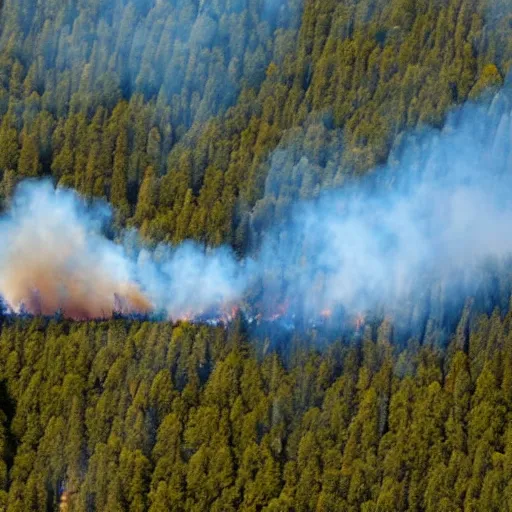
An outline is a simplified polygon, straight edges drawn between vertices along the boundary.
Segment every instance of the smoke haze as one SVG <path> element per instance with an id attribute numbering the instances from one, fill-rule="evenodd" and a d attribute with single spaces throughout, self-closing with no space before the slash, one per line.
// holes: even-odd
<path id="1" fill-rule="evenodd" d="M 249 300 L 250 315 L 270 316 L 285 315 L 306 320 L 326 315 L 338 309 L 350 315 L 378 309 L 393 315 L 406 314 L 417 319 L 434 312 L 438 304 L 454 304 L 492 283 L 508 299 L 512 232 L 512 126 L 510 94 L 507 89 L 498 94 L 490 105 L 466 105 L 451 114 L 443 131 L 428 130 L 405 137 L 393 151 L 388 165 L 353 185 L 321 194 L 316 200 L 295 203 L 288 220 L 265 234 L 260 248 L 248 259 L 239 262 L 228 247 L 207 251 L 191 242 L 175 247 L 160 245 L 153 251 L 138 245 L 136 233 L 125 237 L 123 244 L 116 244 L 101 233 L 110 215 L 108 207 L 98 203 L 89 206 L 72 191 L 53 188 L 50 182 L 26 182 L 17 188 L 11 210 L 0 220 L 0 293 L 15 312 L 24 307 L 33 313 L 51 314 L 59 310 L 73 318 L 106 317 L 116 310 L 124 313 L 162 311 L 172 318 L 200 318 L 208 314 L 217 315 Z"/>
<path id="2" fill-rule="evenodd" d="M 240 81 L 245 80 L 254 85 L 264 79 L 266 66 L 272 61 L 279 62 L 280 56 L 271 48 L 265 53 L 258 37 L 271 42 L 277 29 L 288 30 L 294 34 L 299 24 L 303 0 L 236 0 L 216 2 L 193 0 L 168 1 L 154 0 L 99 0 L 92 3 L 74 1 L 49 3 L 30 0 L 5 0 L 0 3 L 3 12 L 0 21 L 0 49 L 6 50 L 20 32 L 27 35 L 28 46 L 35 50 L 25 57 L 27 70 L 32 65 L 39 94 L 59 84 L 68 92 L 68 102 L 76 91 L 81 93 L 81 102 L 96 102 L 113 107 L 121 96 L 128 98 L 134 93 L 141 93 L 147 98 L 158 98 L 160 108 L 171 101 L 175 111 L 177 98 L 183 97 L 183 103 L 191 108 L 191 119 L 183 119 L 173 113 L 173 125 L 182 122 L 202 121 L 233 104 L 240 90 Z M 84 99 L 85 91 L 94 91 L 94 97 Z M 66 109 L 64 103 L 57 108 Z"/>
<path id="3" fill-rule="evenodd" d="M 315 201 L 295 203 L 288 221 L 264 239 L 259 259 L 264 281 L 271 285 L 264 287 L 264 303 L 271 303 L 277 295 L 292 307 L 292 313 L 303 318 L 314 318 L 338 308 L 350 314 L 379 310 L 396 317 L 408 315 L 418 321 L 433 315 L 442 316 L 447 304 L 461 304 L 465 297 L 499 283 L 499 294 L 509 295 L 509 261 L 512 250 L 511 224 L 512 220 L 512 135 L 510 93 L 508 89 L 497 95 L 491 105 L 480 106 L 468 104 L 450 115 L 443 131 L 428 130 L 405 137 L 391 154 L 388 165 L 371 173 L 368 177 L 342 189 L 324 193 Z M 302 159 L 291 173 L 302 177 L 305 165 Z M 270 169 L 269 181 L 279 175 L 279 169 Z M 270 196 L 278 188 L 274 184 L 266 188 Z"/>
<path id="4" fill-rule="evenodd" d="M 148 311 L 152 306 L 132 280 L 133 267 L 121 248 L 101 235 L 101 228 L 107 218 L 107 211 L 104 206 L 98 205 L 89 208 L 72 192 L 53 188 L 50 182 L 26 182 L 18 187 L 11 210 L 0 222 L 0 291 L 13 311 L 26 310 L 31 313 L 50 315 L 60 310 L 66 316 L 74 318 L 99 318 L 111 315 L 116 297 L 124 301 L 125 311 Z"/>

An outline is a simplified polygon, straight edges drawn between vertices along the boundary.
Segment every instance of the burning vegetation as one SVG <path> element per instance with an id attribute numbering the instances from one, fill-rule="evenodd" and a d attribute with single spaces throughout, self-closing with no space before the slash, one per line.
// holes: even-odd
<path id="1" fill-rule="evenodd" d="M 512 186 L 509 155 L 494 148 L 508 145 L 510 129 L 510 90 L 495 97 L 493 105 L 466 105 L 451 116 L 444 131 L 406 136 L 395 150 L 398 165 L 392 163 L 361 182 L 322 194 L 316 201 L 302 201 L 290 206 L 289 219 L 270 228 L 248 255 L 238 256 L 227 246 L 211 248 L 199 243 L 144 245 L 136 231 L 120 232 L 111 229 L 112 210 L 104 202 L 92 203 L 69 189 L 55 188 L 51 182 L 22 182 L 15 192 L 9 211 L 0 218 L 0 292 L 10 311 L 49 316 L 58 313 L 76 320 L 136 315 L 148 315 L 169 320 L 228 324 L 240 310 L 251 324 L 278 323 L 291 328 L 302 326 L 353 324 L 358 331 L 365 323 L 359 312 L 381 312 L 420 332 L 433 311 L 438 315 L 437 322 L 461 308 L 466 297 L 479 294 L 496 281 L 502 290 L 509 286 L 510 272 L 512 206 L 508 192 Z"/>

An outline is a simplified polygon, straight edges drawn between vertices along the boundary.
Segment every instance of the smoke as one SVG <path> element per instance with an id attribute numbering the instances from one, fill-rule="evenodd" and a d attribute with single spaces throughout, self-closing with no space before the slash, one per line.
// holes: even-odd
<path id="1" fill-rule="evenodd" d="M 248 270 L 237 262 L 230 249 L 226 247 L 206 252 L 199 246 L 191 242 L 187 242 L 176 248 L 160 244 L 154 252 L 144 249 L 139 253 L 137 263 L 138 280 L 144 284 L 144 289 L 153 302 L 171 318 L 192 319 L 203 316 L 222 318 L 239 302 L 248 284 Z"/>
<path id="2" fill-rule="evenodd" d="M 396 317 L 408 315 L 416 320 L 438 314 L 440 322 L 448 305 L 461 304 L 466 296 L 501 286 L 497 293 L 509 294 L 510 257 L 512 253 L 512 133 L 510 91 L 502 91 L 489 106 L 467 104 L 450 115 L 443 131 L 427 130 L 404 137 L 394 149 L 387 165 L 354 184 L 322 195 L 314 201 L 296 203 L 287 222 L 265 235 L 259 259 L 264 282 L 262 303 L 271 304 L 276 298 L 291 305 L 290 313 L 304 319 L 315 318 L 336 308 L 350 314 L 379 310 Z M 271 169 L 269 179 L 275 183 L 268 187 L 270 203 L 279 204 L 275 179 L 280 169 Z M 302 158 L 292 172 L 294 179 L 307 178 Z"/>
<path id="3" fill-rule="evenodd" d="M 433 316 L 442 321 L 443 309 L 462 304 L 465 297 L 483 291 L 498 301 L 507 301 L 510 295 L 510 277 L 512 249 L 512 110 L 509 90 L 502 91 L 487 105 L 468 104 L 450 114 L 444 130 L 424 130 L 402 138 L 393 150 L 388 165 L 351 185 L 321 194 L 315 200 L 295 202 L 288 218 L 264 234 L 260 248 L 243 261 L 238 261 L 228 247 L 209 251 L 189 241 L 178 247 L 160 245 L 154 249 L 140 246 L 136 233 L 125 234 L 122 244 L 113 242 L 103 234 L 111 214 L 109 208 L 100 202 L 89 206 L 73 191 L 53 188 L 50 182 L 27 182 L 18 187 L 10 210 L 0 221 L 0 294 L 14 311 L 50 314 L 60 311 L 72 318 L 108 317 L 115 311 L 126 313 L 164 312 L 167 317 L 199 319 L 219 317 L 242 303 L 251 316 L 309 321 L 339 311 L 351 315 L 374 310 L 419 321 Z M 269 179 L 274 180 L 280 169 L 273 169 Z M 297 165 L 306 166 L 303 158 Z"/>
<path id="4" fill-rule="evenodd" d="M 0 292 L 11 309 L 18 312 L 24 310 L 34 314 L 51 315 L 60 310 L 66 316 L 74 318 L 99 318 L 111 316 L 117 297 L 118 307 L 126 312 L 147 312 L 152 306 L 133 280 L 133 266 L 126 257 L 122 248 L 101 235 L 101 230 L 108 217 L 108 211 L 101 203 L 88 208 L 73 192 L 60 189 L 55 190 L 50 182 L 25 182 L 18 187 L 13 202 L 11 211 L 0 220 Z"/>
<path id="5" fill-rule="evenodd" d="M 61 311 L 64 316 L 77 319 L 106 318 L 114 313 L 133 314 L 162 310 L 171 318 L 193 318 L 211 310 L 219 311 L 241 296 L 243 284 L 238 278 L 239 268 L 228 249 L 206 252 L 193 243 L 187 243 L 175 249 L 161 245 L 154 251 L 140 247 L 132 233 L 127 233 L 123 244 L 116 244 L 105 236 L 104 231 L 112 214 L 108 206 L 100 202 L 89 205 L 71 190 L 55 189 L 49 181 L 26 181 L 17 188 L 10 211 L 0 221 L 0 293 L 13 311 L 49 315 Z"/>

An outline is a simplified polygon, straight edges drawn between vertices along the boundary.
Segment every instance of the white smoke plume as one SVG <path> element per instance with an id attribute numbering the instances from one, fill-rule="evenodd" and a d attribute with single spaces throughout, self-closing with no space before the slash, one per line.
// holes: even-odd
<path id="1" fill-rule="evenodd" d="M 89 207 L 74 191 L 54 188 L 50 181 L 27 181 L 17 188 L 11 209 L 0 221 L 0 294 L 13 311 L 49 315 L 60 311 L 64 316 L 77 319 L 106 318 L 117 312 L 125 314 L 150 312 L 156 309 L 164 310 L 172 318 L 195 317 L 213 308 L 219 309 L 241 295 L 234 260 L 225 249 L 205 255 L 195 244 L 185 244 L 173 251 L 170 247 L 161 247 L 153 253 L 114 243 L 103 235 L 103 229 L 111 214 L 106 204 L 96 203 Z"/>
<path id="2" fill-rule="evenodd" d="M 272 285 L 264 287 L 265 303 L 280 295 L 292 308 L 294 314 L 303 318 L 314 318 L 338 308 L 350 314 L 380 309 L 386 314 L 419 316 L 432 315 L 441 303 L 460 304 L 466 296 L 490 286 L 491 278 L 501 286 L 500 294 L 510 294 L 508 279 L 512 252 L 512 134 L 510 90 L 503 90 L 489 106 L 468 104 L 451 113 L 443 130 L 424 130 L 406 137 L 392 153 L 387 166 L 374 171 L 365 179 L 342 189 L 324 193 L 315 201 L 295 203 L 289 221 L 265 237 L 259 259 L 264 281 Z M 292 170 L 296 179 L 300 171 Z M 280 174 L 276 168 L 273 179 Z M 296 167 L 305 166 L 301 160 Z"/>
<path id="3" fill-rule="evenodd" d="M 55 190 L 50 182 L 26 182 L 18 186 L 10 212 L 0 220 L 0 293 L 13 311 L 27 310 L 29 313 L 51 315 L 61 310 L 64 315 L 74 318 L 97 318 L 110 316 L 114 310 L 116 297 L 124 302 L 129 311 L 148 311 L 151 305 L 133 280 L 133 266 L 125 256 L 122 248 L 109 241 L 101 233 L 102 226 L 106 220 L 108 211 L 104 206 L 98 204 L 89 209 L 73 192 L 60 189 Z"/>
<path id="4" fill-rule="evenodd" d="M 15 312 L 24 308 L 33 313 L 52 314 L 59 310 L 71 318 L 107 317 L 115 310 L 125 313 L 164 311 L 168 317 L 198 319 L 219 314 L 236 304 L 250 302 L 251 314 L 271 318 L 282 314 L 306 320 L 337 310 L 352 314 L 379 309 L 394 315 L 406 314 L 416 318 L 433 315 L 440 304 L 456 304 L 483 287 L 494 287 L 499 296 L 509 298 L 512 248 L 512 109 L 509 90 L 501 91 L 490 105 L 466 105 L 451 114 L 443 131 L 431 130 L 409 135 L 392 153 L 389 164 L 358 183 L 320 195 L 316 200 L 299 202 L 292 207 L 290 220 L 265 233 L 260 249 L 248 259 L 239 262 L 228 248 L 207 251 L 191 242 L 175 247 L 160 245 L 153 251 L 133 243 L 116 244 L 104 236 L 102 228 L 109 217 L 109 208 L 100 204 L 88 205 L 72 191 L 54 188 L 49 182 L 26 182 L 18 188 L 10 210 L 0 220 L 0 294 Z"/>

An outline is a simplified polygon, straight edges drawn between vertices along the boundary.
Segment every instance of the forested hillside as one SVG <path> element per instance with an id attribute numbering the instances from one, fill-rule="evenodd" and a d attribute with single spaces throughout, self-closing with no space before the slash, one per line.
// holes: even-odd
<path id="1" fill-rule="evenodd" d="M 36 308 L 16 311 L 0 298 L 0 511 L 238 511 L 512 511 L 512 320 L 509 260 L 496 234 L 508 233 L 510 223 L 502 210 L 473 202 L 469 206 L 501 222 L 501 229 L 480 240 L 454 237 L 452 255 L 467 255 L 458 268 L 472 261 L 466 243 L 500 246 L 482 273 L 460 275 L 475 278 L 471 287 L 429 282 L 430 274 L 404 274 L 418 292 L 391 306 L 375 312 L 344 310 L 340 296 L 334 312 L 316 299 L 331 274 L 321 268 L 308 282 L 304 262 L 331 233 L 308 239 L 297 229 L 306 250 L 289 255 L 286 236 L 270 238 L 269 260 L 279 260 L 255 286 L 244 291 L 227 316 L 201 317 L 211 307 L 198 308 L 196 323 L 156 320 L 172 317 L 170 305 L 161 319 L 144 290 L 135 287 L 147 308 L 129 308 L 107 287 L 105 320 L 73 321 L 66 318 L 97 318 L 79 303 L 74 317 L 55 297 L 51 318 L 39 316 L 44 295 L 31 288 Z M 61 251 L 57 243 L 47 251 L 38 250 L 38 225 L 29 217 L 57 209 L 53 187 L 46 187 L 46 207 L 23 214 L 10 208 L 15 186 L 24 179 L 46 176 L 92 200 L 99 197 L 114 205 L 114 225 L 98 245 L 81 243 L 97 220 L 84 206 L 57 215 L 53 231 L 78 234 L 78 243 L 62 245 L 74 261 L 82 253 L 103 271 L 77 280 L 64 256 L 65 279 L 54 278 L 61 262 L 36 269 L 40 283 L 48 282 L 44 270 L 53 269 L 50 292 L 66 287 L 82 292 L 121 263 L 132 264 L 111 240 L 135 226 L 151 250 L 162 240 L 168 252 L 184 240 L 194 239 L 195 273 L 185 273 L 187 292 L 226 260 L 236 278 L 239 266 L 248 271 L 265 233 L 300 200 L 318 198 L 323 191 L 360 183 L 370 171 L 410 153 L 398 151 L 410 132 L 443 127 L 449 110 L 470 101 L 489 99 L 505 82 L 512 63 L 512 3 L 507 0 L 0 0 L 0 212 L 0 229 L 10 215 L 28 229 L 29 259 L 16 248 L 9 260 L 22 275 L 24 264 Z M 483 185 L 508 206 L 508 190 L 494 190 L 509 182 L 511 94 L 482 107 L 480 117 L 466 116 L 465 131 L 472 119 L 492 119 L 492 132 L 473 154 L 494 169 L 459 175 L 461 184 Z M 435 153 L 436 164 L 414 163 L 435 175 L 445 153 L 434 136 L 417 153 Z M 369 217 L 402 212 L 403 202 L 380 195 Z M 175 286 L 156 295 L 166 300 L 186 286 L 173 278 L 181 258 L 169 271 L 151 274 Z M 370 272 L 355 265 L 356 289 L 376 295 Z M 285 314 L 290 299 L 316 306 L 314 316 Z M 209 247 L 231 246 L 237 256 L 209 260 Z M 398 180 L 391 167 L 370 188 Z M 307 297 L 296 297 L 299 286 L 284 290 L 288 282 L 306 284 Z M 375 253 L 355 244 L 348 255 L 353 257 Z M 105 239 L 111 264 L 101 267 Z M 446 210 L 427 218 L 438 227 Z M 388 238 L 396 238 L 404 224 L 398 222 Z M 423 181 L 434 189 L 451 181 Z M 429 249 L 438 249 L 444 239 L 434 237 Z M 412 179 L 403 197 L 414 198 Z M 320 215 L 309 229 L 322 231 Z M 478 126 L 473 142 L 490 127 Z M 375 266 L 386 276 L 392 265 Z M 297 263 L 284 278 L 286 262 Z M 490 147 L 500 158 L 485 158 Z M 473 230 L 473 224 L 447 233 Z M 471 288 L 474 298 L 460 293 Z"/>
<path id="2" fill-rule="evenodd" d="M 106 2 L 3 1 L 0 22 L 0 167 L 4 202 L 8 199 L 16 182 L 23 177 L 52 175 L 58 183 L 74 187 L 85 195 L 107 198 L 118 210 L 118 223 L 140 226 L 147 238 L 179 242 L 189 237 L 213 246 L 229 242 L 242 254 L 247 250 L 249 231 L 272 221 L 272 203 L 295 195 L 312 196 L 322 187 L 336 185 L 384 161 L 399 133 L 424 124 L 440 125 L 448 108 L 502 83 L 512 60 L 511 13 L 507 1 L 465 0 L 345 0 L 341 2 L 310 0 L 238 0 L 207 3 L 191 0 L 185 2 L 145 0 Z M 293 149 L 282 164 L 284 174 L 307 155 L 309 172 L 304 182 L 259 206 L 251 218 L 253 207 L 263 197 L 270 156 L 277 146 Z"/>
<path id="3" fill-rule="evenodd" d="M 469 327 L 465 316 L 445 352 L 411 339 L 404 350 L 394 348 L 390 323 L 365 327 L 350 337 L 331 344 L 323 353 L 309 350 L 311 343 L 297 336 L 282 355 L 265 351 L 265 343 L 247 342 L 240 320 L 226 332 L 223 328 L 116 321 L 105 323 L 75 323 L 22 319 L 5 321 L 0 338 L 0 364 L 4 384 L 1 390 L 3 421 L 0 507 L 10 512 L 54 510 L 64 495 L 71 511 L 259 510 L 292 511 L 497 511 L 512 511 L 512 346 L 511 313 L 502 318 L 497 311 L 490 317 L 480 317 Z"/>

